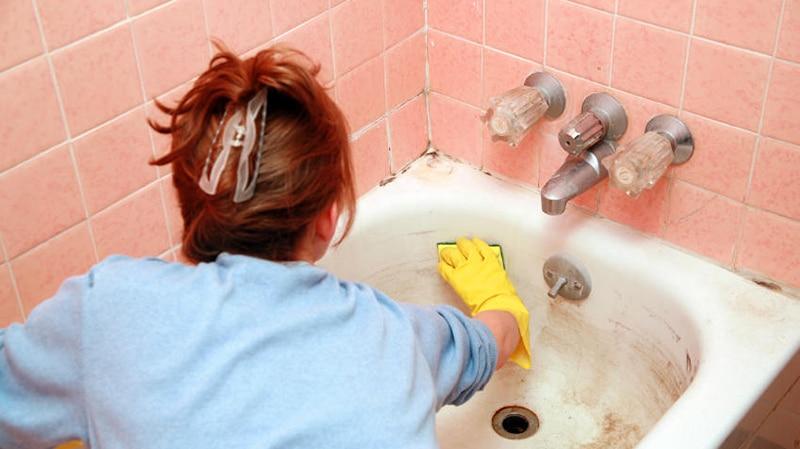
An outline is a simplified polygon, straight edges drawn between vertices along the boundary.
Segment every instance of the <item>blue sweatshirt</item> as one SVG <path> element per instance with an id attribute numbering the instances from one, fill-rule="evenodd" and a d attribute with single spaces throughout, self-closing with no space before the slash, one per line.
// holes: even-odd
<path id="1" fill-rule="evenodd" d="M 324 270 L 305 263 L 279 264 L 244 256 L 222 254 L 216 262 L 195 266 L 115 256 L 95 266 L 88 274 L 66 280 L 56 295 L 33 310 L 25 324 L 0 329 L 0 449 L 46 449 L 69 439 L 82 439 L 89 448 L 117 449 L 308 448 L 437 448 L 433 414 L 445 404 L 461 404 L 484 386 L 492 374 L 498 355 L 494 338 L 484 325 L 447 306 L 429 308 L 397 303 L 366 285 L 341 281 Z"/>

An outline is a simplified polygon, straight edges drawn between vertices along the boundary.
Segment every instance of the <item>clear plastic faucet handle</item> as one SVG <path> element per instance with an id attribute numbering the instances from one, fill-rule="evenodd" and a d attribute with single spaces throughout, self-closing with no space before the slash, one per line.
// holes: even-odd
<path id="1" fill-rule="evenodd" d="M 624 191 L 630 196 L 637 196 L 645 189 L 651 188 L 665 172 L 674 159 L 674 155 L 670 139 L 660 133 L 652 131 L 646 133 L 618 150 L 610 162 L 609 174 L 611 179 L 612 185 Z"/>
<path id="2" fill-rule="evenodd" d="M 500 96 L 490 98 L 490 108 L 487 112 L 490 133 L 493 140 L 505 140 L 512 146 L 517 146 L 528 130 L 547 112 L 549 105 L 539 90 L 533 87 L 525 86 L 520 86 L 509 91 Z"/>

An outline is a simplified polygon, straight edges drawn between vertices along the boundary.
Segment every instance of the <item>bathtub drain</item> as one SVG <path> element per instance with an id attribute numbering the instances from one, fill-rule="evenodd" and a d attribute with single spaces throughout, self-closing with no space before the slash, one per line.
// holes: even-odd
<path id="1" fill-rule="evenodd" d="M 526 408 L 517 406 L 508 406 L 500 409 L 495 413 L 492 419 L 492 424 L 493 428 L 498 435 L 508 439 L 523 439 L 531 436 L 539 429 L 539 421 L 537 416 L 530 410 Z"/>

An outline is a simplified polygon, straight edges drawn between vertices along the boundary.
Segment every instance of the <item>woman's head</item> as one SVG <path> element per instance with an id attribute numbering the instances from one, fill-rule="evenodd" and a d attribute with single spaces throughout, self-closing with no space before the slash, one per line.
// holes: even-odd
<path id="1" fill-rule="evenodd" d="M 275 46 L 244 60 L 223 49 L 212 60 L 208 69 L 174 108 L 157 103 L 159 108 L 171 117 L 169 125 L 150 124 L 155 130 L 172 136 L 171 152 L 153 162 L 158 165 L 171 164 L 184 224 L 182 249 L 187 258 L 196 262 L 213 261 L 222 251 L 280 261 L 320 257 L 321 239 L 329 239 L 339 211 L 348 214 L 346 232 L 350 228 L 355 210 L 354 182 L 347 126 L 342 113 L 315 78 L 319 70 L 301 53 L 285 47 Z M 242 201 L 239 162 L 243 147 L 234 143 L 225 134 L 247 115 L 247 105 L 261 104 L 248 130 L 256 143 L 249 157 L 243 158 L 246 178 L 256 177 L 255 190 L 250 198 Z M 208 190 L 208 182 L 201 188 L 201 177 L 212 178 L 214 165 L 222 169 L 215 189 Z M 256 98 L 262 91 L 266 98 L 265 106 Z"/>

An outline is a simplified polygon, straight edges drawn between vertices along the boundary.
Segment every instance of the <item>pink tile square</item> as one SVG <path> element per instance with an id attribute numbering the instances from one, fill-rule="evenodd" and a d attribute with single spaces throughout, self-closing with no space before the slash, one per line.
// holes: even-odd
<path id="1" fill-rule="evenodd" d="M 759 146 L 756 162 L 754 166 L 748 203 L 796 220 L 800 220 L 800 168 L 800 147 L 794 146 L 762 137 Z"/>
<path id="2" fill-rule="evenodd" d="M 613 22 L 611 16 L 596 10 L 576 5 L 560 0 L 552 0 L 549 5 L 547 52 L 546 58 L 547 64 L 562 70 L 599 82 L 604 83 L 608 81 L 611 61 L 611 47 Z"/>
<path id="3" fill-rule="evenodd" d="M 800 288 L 800 223 L 768 212 L 754 209 L 748 209 L 745 216 L 743 236 L 738 253 L 736 263 L 737 268 L 764 274 L 772 278 Z"/>
<path id="4" fill-rule="evenodd" d="M 615 0 L 573 0 L 571 1 L 589 6 L 600 9 L 610 12 L 614 12 L 615 6 Z"/>
<path id="5" fill-rule="evenodd" d="M 541 62 L 543 58 L 544 46 L 544 0 L 494 0 L 486 3 L 486 44 L 498 49 L 526 58 Z"/>
<path id="6" fill-rule="evenodd" d="M 428 140 L 427 114 L 424 94 L 420 95 L 392 113 L 389 120 L 391 132 L 391 169 L 394 174 L 418 157 L 427 149 Z"/>
<path id="7" fill-rule="evenodd" d="M 85 218 L 77 179 L 68 146 L 62 146 L 0 175 L 0 217 L 0 234 L 4 240 L 9 259 L 13 258 Z"/>
<path id="8" fill-rule="evenodd" d="M 517 147 L 512 147 L 501 141 L 492 142 L 487 128 L 482 127 L 483 142 L 482 165 L 485 170 L 530 185 L 536 185 L 539 177 L 539 154 L 542 150 L 543 137 L 535 129 L 529 132 Z"/>
<path id="9" fill-rule="evenodd" d="M 4 0 L 0 5 L 0 17 L 3 17 L 3 25 L 0 29 L 0 71 L 38 55 L 42 53 L 42 45 L 36 20 L 32 2 L 28 0 Z"/>
<path id="10" fill-rule="evenodd" d="M 736 0 L 697 0 L 696 6 L 694 34 L 700 36 L 765 53 L 771 53 L 775 42 L 777 28 L 783 0 L 764 0 L 756 2 Z"/>
<path id="11" fill-rule="evenodd" d="M 65 126 L 59 108 L 48 65 L 44 58 L 40 58 L 0 74 L 0 96 L 4 105 L 0 108 L 0 142 L 3 142 L 3 148 L 0 152 L 0 172 L 27 159 L 43 150 L 64 141 L 66 134 Z"/>
<path id="12" fill-rule="evenodd" d="M 112 254 L 120 253 L 134 257 L 157 256 L 165 251 L 170 245 L 161 194 L 158 184 L 154 184 L 99 213 L 90 219 L 99 258 L 103 259 Z"/>
<path id="13" fill-rule="evenodd" d="M 303 52 L 316 63 L 321 64 L 321 70 L 317 78 L 323 83 L 327 83 L 333 80 L 334 76 L 333 67 L 333 53 L 332 49 L 329 17 L 327 13 L 288 33 L 278 40 Z"/>
<path id="14" fill-rule="evenodd" d="M 152 98 L 199 74 L 205 67 L 209 59 L 209 46 L 201 0 L 179 0 L 174 3 L 140 17 L 132 24 L 146 96 Z"/>
<path id="15" fill-rule="evenodd" d="M 50 49 L 58 48 L 85 36 L 103 29 L 125 18 L 125 9 L 124 0 L 93 0 L 89 2 L 82 0 L 37 0 L 38 8 L 46 41 Z"/>
<path id="16" fill-rule="evenodd" d="M 777 138 L 794 143 L 800 144 L 800 67 L 780 61 L 775 61 L 767 100 L 762 133 Z"/>
<path id="17" fill-rule="evenodd" d="M 429 98 L 430 104 L 432 146 L 436 149 L 467 162 L 475 166 L 480 166 L 482 162 L 482 128 L 483 124 L 480 118 L 482 114 L 481 110 L 474 107 L 438 94 L 432 93 Z"/>
<path id="18" fill-rule="evenodd" d="M 618 19 L 616 26 L 612 79 L 612 86 L 664 103 L 678 107 L 680 100 L 682 83 L 687 47 L 687 37 L 681 34 L 645 25 L 625 19 Z"/>
<path id="19" fill-rule="evenodd" d="M 733 253 L 740 227 L 744 207 L 741 203 L 677 180 L 673 184 L 670 196 L 669 214 L 666 225 L 665 239 L 682 247 L 714 259 L 727 266 L 731 266 L 733 262 Z"/>
<path id="20" fill-rule="evenodd" d="M 430 27 L 443 31 L 480 43 L 483 37 L 483 22 L 484 0 L 428 0 L 428 19 Z"/>
<path id="21" fill-rule="evenodd" d="M 126 0 L 128 5 L 128 11 L 130 16 L 138 15 L 147 10 L 166 2 L 168 0 Z"/>
<path id="22" fill-rule="evenodd" d="M 622 191 L 607 184 L 601 195 L 599 207 L 599 214 L 619 223 L 624 224 L 647 234 L 661 236 L 663 226 L 667 218 L 669 179 L 665 178 L 658 181 L 653 188 L 646 190 L 636 198 L 629 197 Z"/>
<path id="23" fill-rule="evenodd" d="M 325 11 L 329 6 L 327 0 L 269 0 L 269 8 L 272 12 L 272 21 L 276 35 L 281 34 L 314 17 Z M 253 4 L 265 3 L 261 1 Z M 225 4 L 225 1 L 220 1 L 221 4 Z"/>
<path id="24" fill-rule="evenodd" d="M 267 42 L 273 36 L 270 15 L 270 6 L 262 0 L 237 0 L 234 5 L 230 1 L 222 0 L 205 0 L 204 4 L 209 36 L 220 40 L 229 48 L 238 54 Z"/>
<path id="25" fill-rule="evenodd" d="M 490 98 L 496 96 L 500 95 L 507 91 L 523 85 L 526 78 L 529 74 L 542 70 L 538 64 L 519 58 L 515 57 L 486 48 L 483 55 L 483 97 L 480 103 L 482 107 L 488 107 Z"/>
<path id="26" fill-rule="evenodd" d="M 356 185 L 357 195 L 360 196 L 379 184 L 380 181 L 389 174 L 389 168 L 388 147 L 385 122 L 381 121 L 379 124 L 368 130 L 354 141 L 352 145 L 354 167 L 356 179 Z"/>
<path id="27" fill-rule="evenodd" d="M 171 246 L 176 246 L 182 244 L 183 228 L 183 222 L 177 192 L 174 186 L 172 176 L 167 176 L 160 181 L 166 212 L 168 230 L 170 235 Z"/>
<path id="28" fill-rule="evenodd" d="M 420 33 L 386 52 L 386 64 L 387 98 L 389 108 L 394 107 L 421 93 L 425 89 L 426 66 L 426 41 L 424 33 Z"/>
<path id="29" fill-rule="evenodd" d="M 739 201 L 744 201 L 755 147 L 756 135 L 727 125 L 723 125 L 693 114 L 685 113 L 680 117 L 691 131 L 695 146 L 695 150 L 690 160 L 674 169 L 674 173 L 677 178 Z"/>
<path id="30" fill-rule="evenodd" d="M 336 88 L 338 103 L 342 109 L 349 123 L 351 131 L 355 132 L 384 114 L 386 110 L 384 76 L 384 56 L 379 56 L 368 61 L 341 78 L 337 82 Z"/>
<path id="31" fill-rule="evenodd" d="M 800 62 L 800 0 L 786 0 L 777 52 L 777 56 L 797 62 Z"/>
<path id="32" fill-rule="evenodd" d="M 481 98 L 481 46 L 451 37 L 442 33 L 431 31 L 428 36 L 429 66 L 431 89 L 438 92 L 466 102 L 474 106 L 479 106 Z"/>
<path id="33" fill-rule="evenodd" d="M 12 263 L 23 306 L 27 313 L 44 300 L 53 296 L 66 278 L 85 273 L 96 261 L 92 242 L 87 223 L 83 222 L 69 229 L 13 260 Z"/>
<path id="34" fill-rule="evenodd" d="M 756 55 L 732 48 L 693 39 L 690 51 L 685 91 L 684 106 L 686 110 L 751 130 L 757 130 L 761 111 L 761 106 L 768 75 L 769 59 L 765 56 Z"/>
<path id="35" fill-rule="evenodd" d="M 618 142 L 625 144 L 629 142 L 645 133 L 646 124 L 655 116 L 663 114 L 677 115 L 677 109 L 667 105 L 646 99 L 617 90 L 613 90 L 609 93 L 622 104 L 626 112 L 628 120 L 628 126 L 626 132 Z"/>
<path id="36" fill-rule="evenodd" d="M 11 276 L 9 272 L 7 264 L 0 264 L 0 328 L 4 328 L 14 322 L 21 323 L 23 319 L 16 293 L 13 287 Z"/>
<path id="37" fill-rule="evenodd" d="M 619 14 L 676 30 L 685 32 L 689 32 L 692 16 L 693 0 L 671 0 L 666 2 L 661 0 L 619 0 L 618 11 Z"/>
<path id="38" fill-rule="evenodd" d="M 153 158 L 153 153 L 143 108 L 138 109 L 110 122 L 91 132 L 75 142 L 75 156 L 89 213 L 94 214 L 148 183 L 156 179 L 156 169 L 147 163 Z"/>
<path id="39" fill-rule="evenodd" d="M 424 12 L 422 0 L 383 0 L 384 31 L 385 47 L 390 47 L 424 27 Z"/>
<path id="40" fill-rule="evenodd" d="M 335 68 L 337 77 L 349 71 L 371 58 L 380 54 L 383 49 L 383 13 L 382 2 L 373 0 L 349 0 L 332 11 L 331 15 Z"/>
<path id="41" fill-rule="evenodd" d="M 143 102 L 141 87 L 129 26 L 125 25 L 92 37 L 73 46 L 68 47 L 53 54 L 52 59 L 62 98 L 67 119 L 72 135 L 77 135 Z"/>

